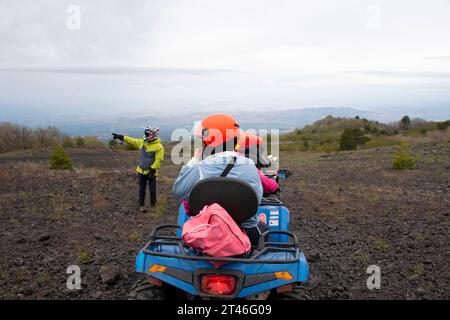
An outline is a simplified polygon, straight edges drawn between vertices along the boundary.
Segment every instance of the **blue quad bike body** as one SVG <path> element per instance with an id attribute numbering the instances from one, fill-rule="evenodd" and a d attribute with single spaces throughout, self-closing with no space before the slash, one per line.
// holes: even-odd
<path id="1" fill-rule="evenodd" d="M 244 257 L 215 258 L 201 254 L 184 244 L 181 238 L 181 230 L 183 225 L 189 218 L 183 205 L 179 206 L 178 225 L 163 225 L 156 228 L 152 234 L 151 239 L 137 255 L 135 266 L 136 271 L 148 275 L 152 283 L 157 283 L 174 288 L 188 297 L 194 299 L 210 298 L 229 299 L 239 298 L 256 299 L 266 299 L 270 293 L 283 292 L 290 289 L 292 284 L 307 282 L 309 270 L 307 260 L 299 245 L 297 237 L 289 231 L 289 211 L 278 198 L 270 196 L 262 200 L 258 208 L 258 216 L 260 220 L 265 222 L 270 229 L 263 233 L 257 246 L 252 248 L 252 252 Z M 169 230 L 175 231 L 176 235 L 162 235 Z M 217 268 L 211 261 L 225 263 Z"/>

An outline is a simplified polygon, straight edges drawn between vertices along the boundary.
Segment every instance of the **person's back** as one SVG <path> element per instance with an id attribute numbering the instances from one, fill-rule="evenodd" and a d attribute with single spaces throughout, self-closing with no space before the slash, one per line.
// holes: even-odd
<path id="1" fill-rule="evenodd" d="M 253 188 L 257 195 L 259 201 L 262 199 L 263 191 L 259 173 L 252 160 L 244 157 L 239 153 L 231 151 L 227 151 L 211 155 L 203 160 L 199 160 L 194 158 L 187 164 L 182 169 L 173 187 L 173 193 L 177 199 L 187 201 L 191 191 L 195 184 L 199 181 L 207 178 L 220 176 L 228 164 L 236 159 L 233 167 L 228 174 L 227 177 L 235 178 L 246 182 Z M 257 224 L 259 219 L 255 216 L 241 224 L 243 228 L 254 228 Z"/>
<path id="2" fill-rule="evenodd" d="M 247 182 L 254 190 L 260 202 L 263 192 L 259 173 L 254 163 L 251 159 L 246 158 L 236 151 L 238 148 L 239 135 L 241 131 L 235 119 L 229 115 L 219 114 L 215 114 L 209 116 L 202 120 L 195 133 L 196 136 L 202 138 L 203 146 L 202 150 L 197 150 L 196 155 L 187 164 L 183 166 L 177 179 L 173 187 L 173 192 L 176 198 L 183 201 L 187 201 L 193 188 L 198 181 L 211 177 L 219 177 L 230 162 L 235 161 L 233 166 L 226 177 L 235 178 Z M 258 240 L 261 233 L 258 227 L 257 211 L 253 217 L 241 223 L 241 227 L 245 229 L 253 244 Z M 204 154 L 210 155 L 201 160 Z"/>
<path id="3" fill-rule="evenodd" d="M 263 141 L 261 137 L 259 137 L 251 132 L 248 131 L 241 134 L 241 141 L 239 144 L 239 148 L 238 152 L 246 157 L 256 161 L 256 167 L 258 168 L 259 174 L 263 189 L 264 195 L 269 194 L 273 194 L 279 190 L 279 185 L 275 180 L 268 177 L 261 171 L 261 167 L 269 165 L 271 164 L 263 160 L 265 158 L 262 153 L 263 149 L 261 146 Z"/>

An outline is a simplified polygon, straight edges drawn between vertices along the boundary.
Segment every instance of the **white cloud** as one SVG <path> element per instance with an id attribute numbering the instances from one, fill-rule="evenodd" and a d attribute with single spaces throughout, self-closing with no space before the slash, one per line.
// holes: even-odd
<path id="1" fill-rule="evenodd" d="M 78 0 L 74 1 L 44 0 L 37 2 L 18 0 L 3 0 L 0 5 L 0 84 L 4 89 L 0 95 L 0 105 L 87 106 L 94 104 L 99 108 L 140 110 L 148 105 L 162 105 L 166 110 L 181 109 L 194 105 L 258 108 L 276 105 L 291 107 L 330 105 L 375 106 L 435 103 L 450 103 L 450 94 L 445 91 L 418 93 L 418 87 L 447 87 L 450 83 L 449 77 L 423 76 L 448 74 L 450 70 L 448 59 L 450 52 L 450 2 L 442 0 L 421 1 L 355 0 L 338 1 L 330 0 L 319 1 L 273 0 L 220 1 L 200 0 L 181 1 L 173 0 L 164 1 Z M 71 31 L 66 28 L 66 7 L 73 3 L 81 8 L 81 29 Z M 380 20 L 377 28 L 367 27 L 375 8 Z"/>

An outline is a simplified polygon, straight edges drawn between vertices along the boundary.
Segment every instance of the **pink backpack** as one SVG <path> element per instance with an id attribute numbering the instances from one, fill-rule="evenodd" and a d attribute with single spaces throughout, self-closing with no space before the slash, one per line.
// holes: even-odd
<path id="1" fill-rule="evenodd" d="M 189 246 L 210 256 L 215 257 L 228 257 L 242 254 L 250 251 L 251 247 L 250 241 L 248 237 L 239 227 L 227 211 L 218 204 L 216 203 L 203 208 L 198 215 L 192 217 L 183 225 L 182 232 L 182 238 Z"/>

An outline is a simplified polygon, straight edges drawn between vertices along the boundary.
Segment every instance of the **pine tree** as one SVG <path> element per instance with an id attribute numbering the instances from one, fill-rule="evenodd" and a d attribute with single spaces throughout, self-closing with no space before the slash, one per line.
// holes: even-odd
<path id="1" fill-rule="evenodd" d="M 340 138 L 339 146 L 339 150 L 352 150 L 356 149 L 358 145 L 364 145 L 370 139 L 366 136 L 365 136 L 362 130 L 358 128 L 346 128 L 342 134 Z"/>
<path id="2" fill-rule="evenodd" d="M 73 168 L 73 163 L 63 147 L 57 147 L 51 152 L 50 157 L 50 165 L 51 169 L 55 169 L 72 170 Z"/>
<path id="3" fill-rule="evenodd" d="M 393 168 L 399 170 L 412 169 L 416 166 L 416 161 L 414 157 L 410 154 L 409 150 L 409 146 L 405 145 L 402 145 L 399 150 L 394 156 L 393 163 Z"/>
<path id="4" fill-rule="evenodd" d="M 411 125 L 411 121 L 409 117 L 410 116 L 405 115 L 400 121 L 400 128 L 403 130 L 407 130 L 409 129 Z"/>

